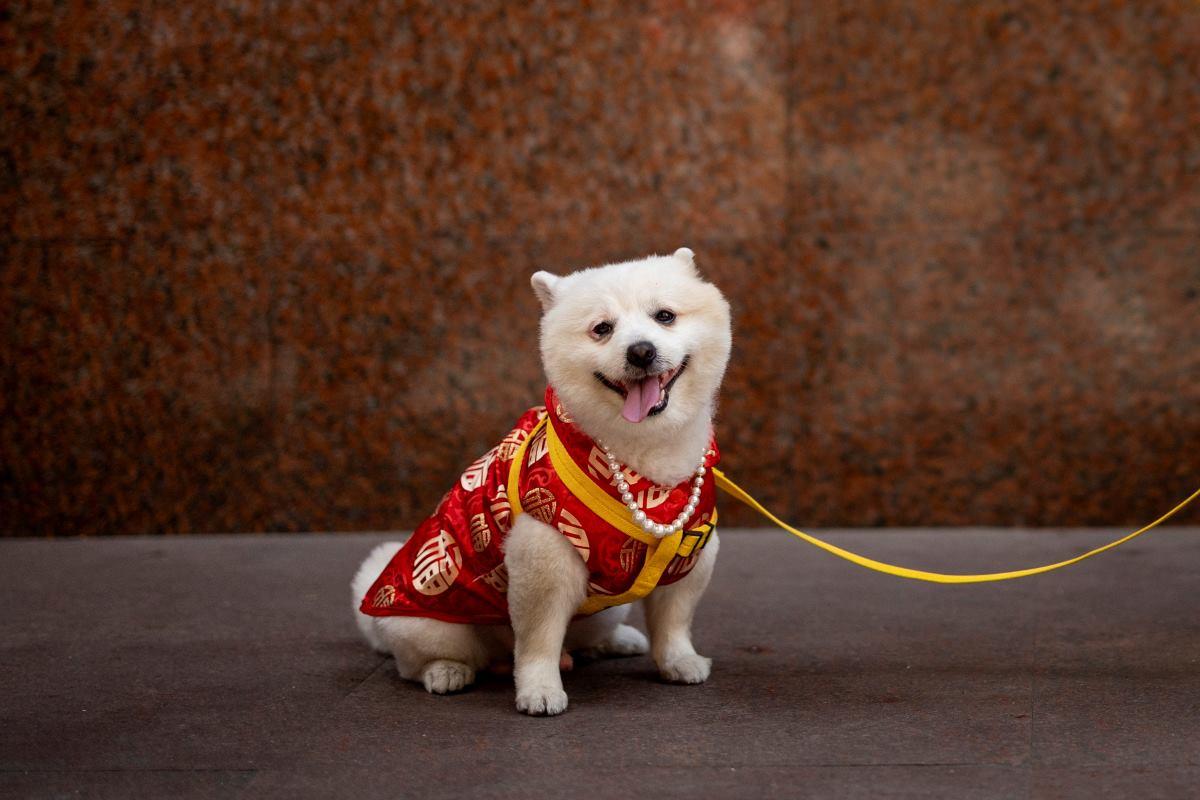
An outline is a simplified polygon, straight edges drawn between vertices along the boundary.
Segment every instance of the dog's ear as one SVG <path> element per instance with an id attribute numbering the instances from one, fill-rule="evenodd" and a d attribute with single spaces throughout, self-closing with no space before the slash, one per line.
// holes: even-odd
<path id="1" fill-rule="evenodd" d="M 695 253 L 689 248 L 685 247 L 681 247 L 674 252 L 673 257 L 690 267 L 693 274 L 698 277 L 699 274 L 695 264 Z"/>
<path id="2" fill-rule="evenodd" d="M 531 285 L 542 306 L 544 311 L 548 311 L 554 304 L 556 287 L 561 278 L 546 271 L 538 271 L 531 276 Z"/>

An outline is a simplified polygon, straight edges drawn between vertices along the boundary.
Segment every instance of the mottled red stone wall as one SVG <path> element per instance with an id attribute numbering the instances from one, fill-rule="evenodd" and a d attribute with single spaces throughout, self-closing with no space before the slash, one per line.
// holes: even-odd
<path id="1" fill-rule="evenodd" d="M 728 470 L 800 524 L 1123 524 L 1150 518 L 1200 483 L 1200 7 L 1198 2 L 837 2 L 385 3 L 355 2 L 77 3 L 15 2 L 0 12 L 0 531 L 33 534 L 404 528 L 426 514 L 459 470 L 541 394 L 529 274 L 691 246 L 736 307 L 736 346 L 719 421 Z"/>

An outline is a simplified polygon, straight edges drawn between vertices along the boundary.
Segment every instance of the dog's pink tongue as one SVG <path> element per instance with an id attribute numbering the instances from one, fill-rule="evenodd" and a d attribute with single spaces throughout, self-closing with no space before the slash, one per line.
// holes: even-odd
<path id="1" fill-rule="evenodd" d="M 660 385 L 657 376 L 649 376 L 638 382 L 628 385 L 622 415 L 629 422 L 638 423 L 644 420 L 650 412 L 661 400 Z"/>

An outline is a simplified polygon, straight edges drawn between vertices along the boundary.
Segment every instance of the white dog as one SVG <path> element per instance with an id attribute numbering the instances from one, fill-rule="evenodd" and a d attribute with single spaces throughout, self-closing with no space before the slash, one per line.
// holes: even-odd
<path id="1" fill-rule="evenodd" d="M 532 715 L 556 715 L 568 706 L 559 670 L 569 665 L 571 649 L 595 655 L 635 655 L 650 651 L 664 679 L 692 685 L 707 680 L 712 662 L 695 651 L 690 630 L 695 609 L 709 581 L 718 549 L 712 481 L 705 476 L 717 456 L 712 434 L 713 409 L 731 349 L 730 308 L 719 290 L 699 277 L 691 250 L 683 248 L 672 254 L 584 270 L 562 277 L 537 271 L 531 282 L 543 308 L 540 347 L 549 384 L 546 409 L 533 408 L 499 445 L 475 463 L 406 544 L 381 544 L 365 559 L 352 583 L 357 622 L 368 642 L 379 651 L 393 654 L 401 677 L 421 681 L 430 693 L 454 692 L 472 683 L 478 670 L 513 657 L 517 709 Z M 654 590 L 644 597 L 650 641 L 624 621 L 641 581 Z"/>

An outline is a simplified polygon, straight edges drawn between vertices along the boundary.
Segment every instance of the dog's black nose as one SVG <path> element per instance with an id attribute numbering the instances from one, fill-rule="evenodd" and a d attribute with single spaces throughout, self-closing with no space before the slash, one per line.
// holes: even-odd
<path id="1" fill-rule="evenodd" d="M 655 359 L 657 354 L 655 346 L 650 341 L 642 341 L 631 344 L 627 350 L 627 360 L 629 364 L 643 369 L 649 367 Z"/>

